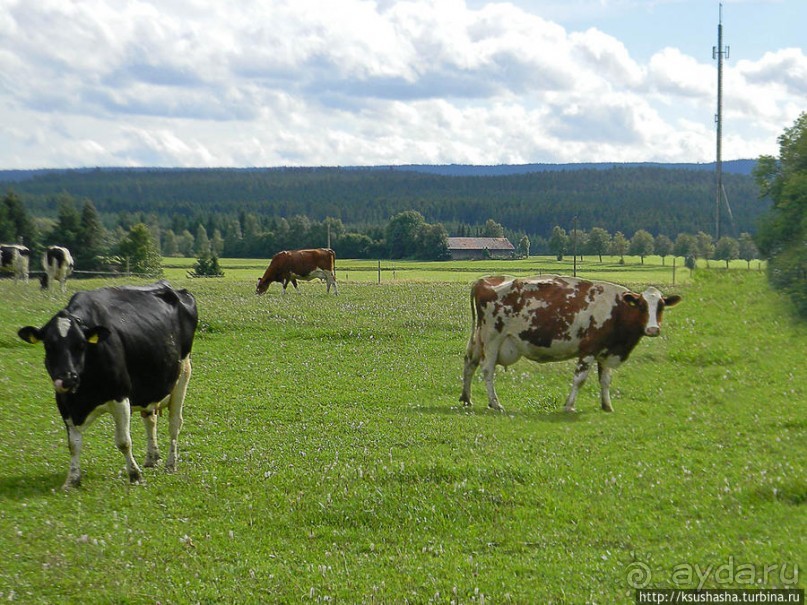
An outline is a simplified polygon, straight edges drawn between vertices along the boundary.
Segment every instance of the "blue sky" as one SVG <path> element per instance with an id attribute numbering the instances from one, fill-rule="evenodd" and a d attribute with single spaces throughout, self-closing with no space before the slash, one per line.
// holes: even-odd
<path id="1" fill-rule="evenodd" d="M 504 163 L 630 161 L 710 162 L 715 155 L 716 62 L 712 60 L 720 3 L 716 0 L 319 0 L 261 0 L 227 3 L 210 0 L 0 0 L 0 169 L 96 166 L 195 166 L 366 165 L 420 163 Z M 777 153 L 776 139 L 807 107 L 807 57 L 804 49 L 807 3 L 802 0 L 723 0 L 724 45 L 731 46 L 724 77 L 724 160 Z"/>
<path id="2" fill-rule="evenodd" d="M 807 16 L 807 2 L 780 0 L 697 0 L 571 0 L 566 2 L 521 1 L 517 5 L 553 16 L 560 24 L 572 30 L 594 27 L 622 41 L 629 49 L 634 59 L 644 61 L 666 46 L 672 46 L 691 56 L 705 61 L 711 59 L 712 46 L 716 46 L 719 5 L 722 4 L 724 44 L 730 46 L 731 60 L 756 59 L 768 51 L 786 47 L 804 48 L 806 36 L 803 25 Z M 473 1 L 472 6 L 484 3 Z"/>

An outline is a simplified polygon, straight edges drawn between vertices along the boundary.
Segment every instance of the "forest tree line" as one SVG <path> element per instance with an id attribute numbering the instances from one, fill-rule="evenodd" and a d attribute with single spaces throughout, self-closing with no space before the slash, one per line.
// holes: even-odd
<path id="1" fill-rule="evenodd" d="M 407 210 L 396 214 L 384 225 L 360 233 L 348 231 L 340 219 L 328 218 L 315 222 L 303 215 L 287 218 L 263 217 L 243 212 L 227 220 L 211 218 L 208 224 L 198 223 L 194 227 L 176 215 L 166 228 L 157 215 L 120 213 L 112 229 L 106 228 L 92 200 L 78 201 L 66 194 L 59 195 L 57 216 L 53 219 L 32 216 L 15 193 L 7 193 L 0 204 L 0 240 L 24 243 L 37 255 L 47 245 L 63 245 L 72 251 L 79 271 L 114 269 L 145 273 L 159 273 L 162 257 L 176 256 L 215 260 L 222 257 L 269 258 L 279 250 L 330 245 L 340 258 L 372 258 L 444 260 L 449 258 L 448 231 L 442 223 L 428 223 L 419 211 Z M 717 243 L 706 232 L 680 233 L 673 239 L 664 234 L 655 235 L 641 228 L 628 237 L 620 231 L 612 234 L 602 227 L 567 230 L 556 224 L 547 239 L 538 237 L 535 243 L 525 234 L 514 240 L 518 256 L 551 254 L 561 260 L 566 256 L 598 256 L 601 263 L 603 254 L 623 257 L 628 254 L 644 258 L 650 255 L 683 257 L 691 264 L 697 258 L 729 261 L 740 258 L 749 262 L 759 256 L 751 234 L 743 233 L 738 239 L 723 236 Z M 508 237 L 508 230 L 492 217 L 479 226 L 459 225 L 460 236 Z"/>
<path id="2" fill-rule="evenodd" d="M 365 234 L 375 241 L 393 215 L 415 209 L 429 224 L 442 224 L 450 235 L 474 234 L 490 217 L 502 224 L 512 241 L 526 234 L 532 242 L 548 239 L 555 224 L 570 230 L 575 217 L 582 228 L 602 227 L 611 233 L 633 234 L 640 229 L 674 238 L 679 233 L 709 232 L 714 222 L 714 175 L 707 171 L 643 166 L 551 171 L 499 176 L 450 176 L 392 169 L 346 168 L 224 169 L 104 169 L 49 172 L 6 184 L 16 193 L 34 216 L 56 217 L 61 195 L 92 202 L 107 228 L 112 229 L 132 215 L 142 216 L 147 224 L 155 215 L 161 228 L 194 233 L 199 223 L 205 226 L 211 237 L 217 227 L 223 235 L 237 217 L 243 229 L 251 229 L 244 217 L 255 216 L 262 231 L 282 233 L 284 227 L 273 222 L 302 216 L 317 224 L 330 219 L 340 221 L 347 232 Z M 769 208 L 769 202 L 759 200 L 757 187 L 751 175 L 725 174 L 724 185 L 733 213 L 732 235 L 755 232 L 757 218 Z M 732 224 L 727 215 L 721 220 L 727 226 Z"/>

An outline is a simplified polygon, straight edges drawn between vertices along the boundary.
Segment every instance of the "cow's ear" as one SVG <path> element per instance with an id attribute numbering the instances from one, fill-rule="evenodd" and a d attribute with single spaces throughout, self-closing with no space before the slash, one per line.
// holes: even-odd
<path id="1" fill-rule="evenodd" d="M 640 306 L 639 305 L 640 296 L 631 292 L 623 293 L 623 299 L 629 306 L 634 307 Z"/>
<path id="2" fill-rule="evenodd" d="M 682 297 L 678 295 L 672 295 L 664 298 L 664 303 L 666 307 L 671 307 L 676 305 L 682 301 Z"/>
<path id="3" fill-rule="evenodd" d="M 36 344 L 41 342 L 42 338 L 41 331 L 33 326 L 27 326 L 22 328 L 18 331 L 18 335 L 22 340 L 31 344 Z"/>
<path id="4" fill-rule="evenodd" d="M 96 326 L 89 329 L 85 332 L 85 336 L 88 343 L 94 345 L 104 341 L 108 338 L 110 334 L 110 330 L 102 326 Z"/>

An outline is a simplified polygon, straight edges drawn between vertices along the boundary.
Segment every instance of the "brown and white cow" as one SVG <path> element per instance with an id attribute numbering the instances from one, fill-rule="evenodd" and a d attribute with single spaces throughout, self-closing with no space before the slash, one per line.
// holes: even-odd
<path id="1" fill-rule="evenodd" d="M 598 369 L 601 394 L 601 408 L 613 412 L 609 391 L 612 370 L 626 360 L 642 336 L 658 337 L 664 309 L 680 303 L 680 296 L 664 297 L 655 287 L 649 287 L 641 295 L 615 284 L 553 275 L 520 280 L 504 276 L 481 277 L 471 288 L 472 332 L 466 350 L 461 401 L 470 406 L 471 379 L 481 362 L 490 408 L 502 410 L 494 386 L 495 365 L 510 366 L 523 357 L 539 362 L 550 362 L 578 358 L 571 391 L 565 403 L 565 411 L 574 411 L 577 394 L 595 363 Z"/>
<path id="2" fill-rule="evenodd" d="M 298 290 L 297 279 L 308 281 L 318 278 L 327 282 L 327 292 L 329 292 L 332 284 L 336 295 L 338 293 L 335 275 L 335 256 L 334 251 L 328 248 L 319 248 L 315 249 L 305 249 L 279 252 L 272 259 L 263 276 L 258 280 L 256 293 L 260 295 L 265 293 L 272 282 L 281 282 L 284 295 L 289 281 Z"/>
<path id="3" fill-rule="evenodd" d="M 21 279 L 28 283 L 29 277 L 29 266 L 30 250 L 26 247 L 20 244 L 0 244 L 0 267 L 10 270 L 13 274 L 15 282 Z"/>
<path id="4" fill-rule="evenodd" d="M 57 280 L 60 284 L 62 293 L 66 291 L 66 279 L 72 273 L 74 266 L 74 261 L 68 249 L 60 246 L 49 246 L 44 253 L 42 259 L 42 265 L 45 272 L 43 287 L 48 288 Z"/>

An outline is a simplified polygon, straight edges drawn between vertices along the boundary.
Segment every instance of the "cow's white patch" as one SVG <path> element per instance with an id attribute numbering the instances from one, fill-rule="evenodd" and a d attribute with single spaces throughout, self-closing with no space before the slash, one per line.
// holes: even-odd
<path id="1" fill-rule="evenodd" d="M 327 274 L 325 270 L 317 268 L 305 275 L 297 274 L 293 272 L 291 274 L 292 277 L 298 280 L 313 281 L 311 280 L 318 279 L 323 280 L 327 279 Z"/>
<path id="2" fill-rule="evenodd" d="M 69 318 L 59 317 L 56 323 L 57 329 L 61 337 L 64 338 L 66 337 L 69 331 L 71 324 Z"/>
<path id="3" fill-rule="evenodd" d="M 653 287 L 649 287 L 642 295 L 648 306 L 648 322 L 645 328 L 645 333 L 655 332 L 657 333 L 660 328 L 657 320 L 658 316 L 658 306 L 662 296 L 661 292 Z"/>

